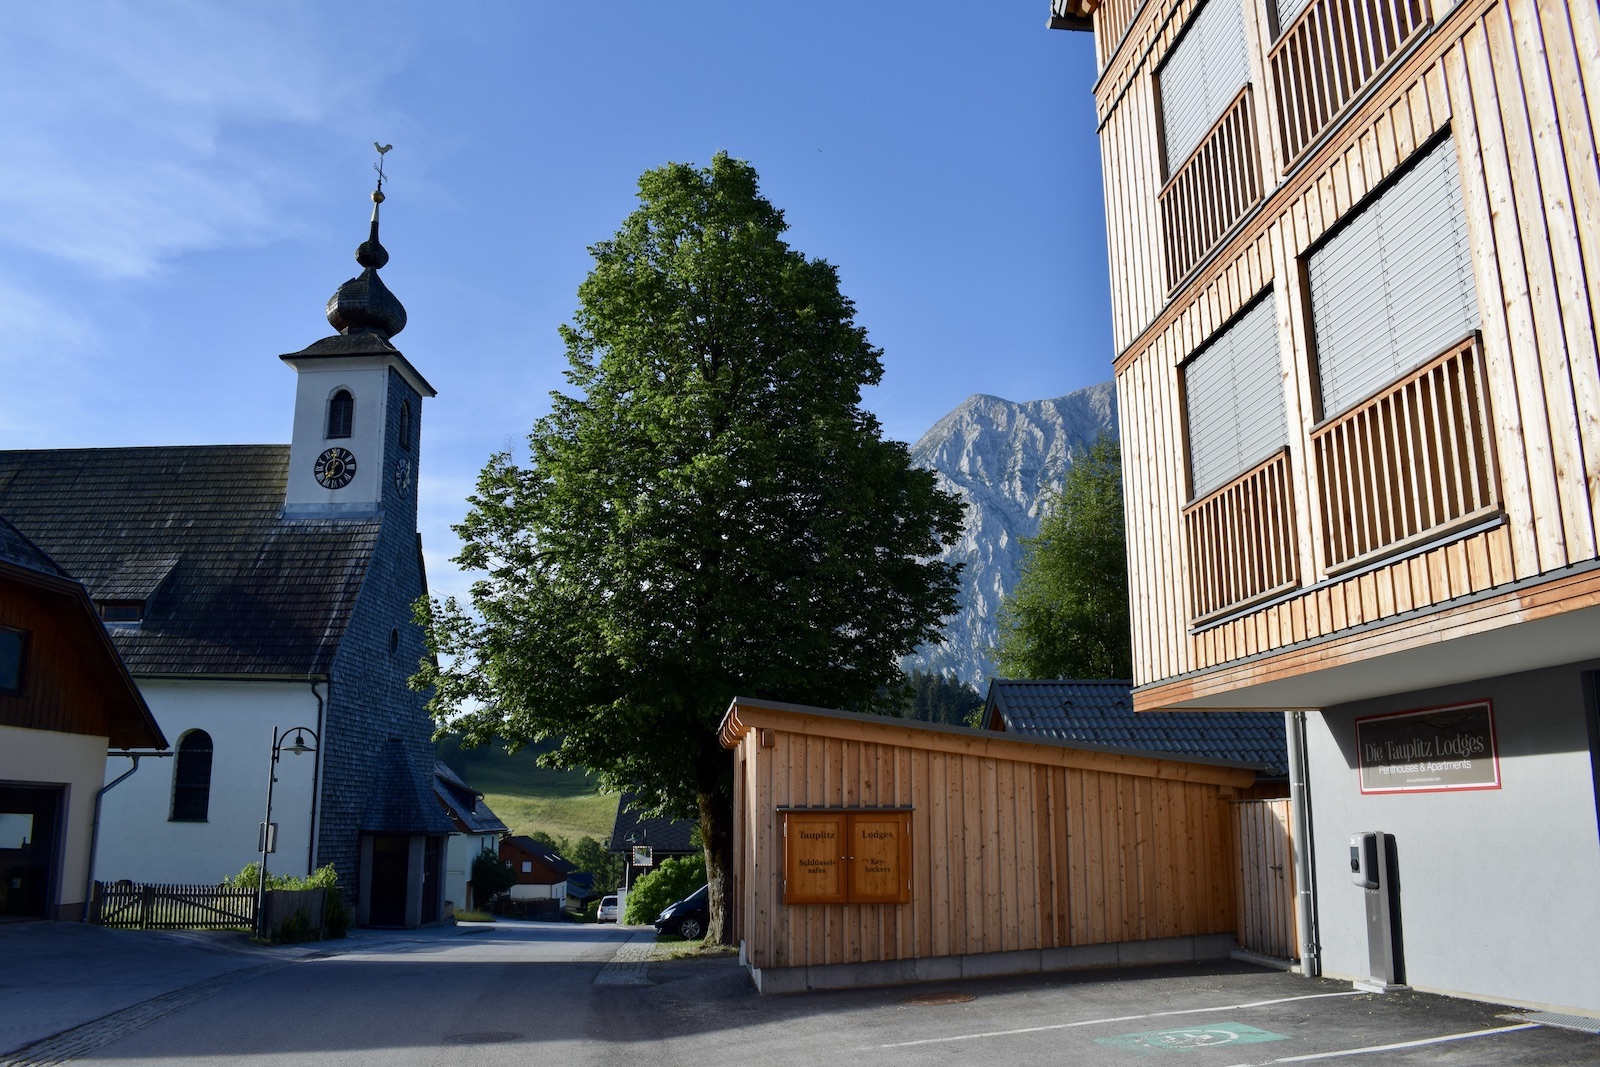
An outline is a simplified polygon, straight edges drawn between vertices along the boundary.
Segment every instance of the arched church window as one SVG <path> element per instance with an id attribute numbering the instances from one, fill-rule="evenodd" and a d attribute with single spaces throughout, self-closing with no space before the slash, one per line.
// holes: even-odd
<path id="1" fill-rule="evenodd" d="M 202 730 L 190 730 L 179 741 L 175 755 L 172 800 L 170 821 L 207 821 L 211 780 L 213 745 L 209 734 Z"/>
<path id="2" fill-rule="evenodd" d="M 349 438 L 352 433 L 354 405 L 354 398 L 348 390 L 340 389 L 334 393 L 329 402 L 326 438 Z"/>
<path id="3" fill-rule="evenodd" d="M 411 407 L 408 401 L 403 401 L 400 411 L 399 420 L 399 439 L 402 449 L 409 451 L 411 447 L 411 436 L 412 416 Z"/>

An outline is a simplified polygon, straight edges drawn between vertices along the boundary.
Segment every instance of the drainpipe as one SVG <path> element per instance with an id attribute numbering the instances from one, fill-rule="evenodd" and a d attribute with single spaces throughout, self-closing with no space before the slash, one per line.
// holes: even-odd
<path id="1" fill-rule="evenodd" d="M 1316 868 L 1312 829 L 1312 808 L 1309 781 L 1306 711 L 1285 711 L 1285 716 L 1289 747 L 1293 833 L 1297 881 L 1297 914 L 1301 940 L 1300 951 L 1301 958 L 1300 971 L 1304 976 L 1313 977 L 1320 974 L 1320 938 L 1315 884 Z"/>
<path id="2" fill-rule="evenodd" d="M 103 797 L 110 790 L 131 776 L 138 770 L 140 757 L 145 756 L 156 758 L 173 756 L 171 751 L 151 751 L 137 752 L 129 750 L 107 752 L 109 756 L 126 757 L 132 759 L 132 765 L 128 770 L 100 788 L 95 795 L 91 831 L 91 836 L 85 892 L 85 916 L 87 920 L 89 907 L 92 903 L 95 868 Z"/>
<path id="3" fill-rule="evenodd" d="M 313 776 L 308 844 L 307 877 L 311 876 L 316 870 L 316 855 L 321 773 L 323 768 L 324 753 L 327 744 L 324 729 L 324 700 L 317 687 L 319 682 L 313 679 L 310 684 L 312 694 L 318 704 L 316 733 L 318 740 Z"/>

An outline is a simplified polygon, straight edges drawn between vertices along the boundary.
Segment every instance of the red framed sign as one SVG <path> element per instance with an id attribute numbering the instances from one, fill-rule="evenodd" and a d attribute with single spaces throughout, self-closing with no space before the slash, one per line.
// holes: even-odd
<path id="1" fill-rule="evenodd" d="M 1490 701 L 1364 717 L 1355 720 L 1360 793 L 1369 794 L 1501 789 L 1496 738 Z"/>

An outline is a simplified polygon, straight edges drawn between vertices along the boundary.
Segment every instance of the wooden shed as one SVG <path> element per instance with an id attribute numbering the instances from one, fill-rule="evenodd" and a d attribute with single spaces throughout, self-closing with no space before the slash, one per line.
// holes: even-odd
<path id="1" fill-rule="evenodd" d="M 1202 758 L 1161 756 L 736 697 L 721 726 L 721 740 L 735 755 L 733 925 L 745 962 L 763 993 L 1226 956 L 1235 946 L 1237 876 L 1230 800 L 1256 782 L 1252 766 Z"/>

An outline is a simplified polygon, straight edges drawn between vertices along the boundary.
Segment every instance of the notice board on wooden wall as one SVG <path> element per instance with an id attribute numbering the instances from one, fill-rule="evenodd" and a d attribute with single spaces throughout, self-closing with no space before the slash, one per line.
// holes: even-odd
<path id="1" fill-rule="evenodd" d="M 902 903 L 910 901 L 911 829 L 909 812 L 903 809 L 871 810 L 791 810 L 781 812 L 784 847 L 784 900 L 786 904 Z"/>

